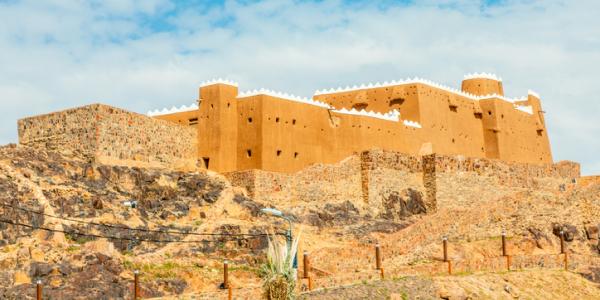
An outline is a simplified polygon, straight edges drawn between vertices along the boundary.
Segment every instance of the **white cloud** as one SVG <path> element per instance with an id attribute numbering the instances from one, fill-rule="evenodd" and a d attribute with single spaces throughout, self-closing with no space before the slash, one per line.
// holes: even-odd
<path id="1" fill-rule="evenodd" d="M 463 74 L 477 71 L 494 72 L 503 77 L 508 96 L 522 96 L 530 88 L 542 93 L 555 160 L 569 159 L 582 162 L 584 173 L 600 173 L 600 122 L 595 114 L 600 111 L 598 67 L 600 63 L 600 21 L 596 16 L 600 3 L 596 1 L 560 2 L 505 1 L 502 5 L 484 6 L 475 1 L 426 1 L 411 5 L 370 7 L 367 2 L 345 6 L 339 1 L 307 2 L 264 1 L 247 4 L 229 1 L 223 5 L 210 7 L 191 5 L 183 9 L 167 1 L 29 1 L 0 3 L 0 96 L 0 107 L 5 116 L 0 122 L 0 143 L 16 141 L 16 118 L 92 102 L 102 102 L 141 112 L 165 106 L 187 104 L 196 98 L 199 82 L 215 77 L 227 77 L 239 81 L 241 90 L 265 87 L 310 96 L 315 89 L 420 76 L 458 88 Z M 169 30 L 155 30 L 164 26 Z"/>

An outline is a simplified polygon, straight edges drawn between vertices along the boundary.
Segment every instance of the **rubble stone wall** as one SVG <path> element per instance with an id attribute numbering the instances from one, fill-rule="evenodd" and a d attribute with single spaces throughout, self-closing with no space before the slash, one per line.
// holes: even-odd
<path id="1" fill-rule="evenodd" d="M 255 170 L 231 172 L 226 175 L 235 186 L 245 187 L 253 199 L 274 205 L 281 202 L 306 201 L 335 202 L 348 200 L 369 210 L 381 211 L 383 203 L 392 193 L 401 194 L 409 191 L 420 194 L 428 211 L 435 211 L 439 206 L 450 205 L 469 205 L 473 199 L 487 194 L 492 197 L 498 197 L 523 190 L 542 188 L 554 190 L 566 189 L 580 177 L 579 164 L 571 162 L 561 162 L 556 164 L 538 165 L 505 162 L 498 160 L 433 155 L 417 156 L 382 150 L 371 150 L 351 157 L 338 164 L 330 165 L 315 165 L 296 173 L 283 173 Z"/>
<path id="2" fill-rule="evenodd" d="M 62 111 L 19 120 L 18 127 L 19 143 L 26 146 L 53 151 L 59 151 L 63 153 L 71 154 L 88 159 L 94 157 L 97 146 L 96 136 L 98 125 L 98 106 L 92 105 L 79 108 L 66 110 Z"/>
<path id="3" fill-rule="evenodd" d="M 78 108 L 25 119 L 19 121 L 19 141 L 22 145 L 65 153 L 106 165 L 120 165 L 134 167 L 144 167 L 192 170 L 196 168 L 197 158 L 197 131 L 193 128 L 182 126 L 166 121 L 154 119 L 138 114 L 104 105 L 95 104 Z"/>

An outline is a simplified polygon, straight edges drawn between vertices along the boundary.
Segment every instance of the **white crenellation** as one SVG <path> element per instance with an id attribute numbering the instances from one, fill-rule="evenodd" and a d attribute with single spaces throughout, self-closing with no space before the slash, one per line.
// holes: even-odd
<path id="1" fill-rule="evenodd" d="M 531 115 L 533 115 L 533 108 L 534 107 L 530 106 L 517 105 L 515 103 L 514 108 L 516 109 L 523 112 L 527 113 Z"/>
<path id="2" fill-rule="evenodd" d="M 532 90 L 528 90 L 528 95 L 531 95 L 539 99 L 541 99 L 539 94 L 536 92 Z"/>
<path id="3" fill-rule="evenodd" d="M 218 79 L 214 79 L 207 81 L 201 83 L 200 86 L 201 87 L 217 84 L 224 84 L 233 86 L 238 87 L 238 83 L 230 80 L 219 78 Z"/>
<path id="4" fill-rule="evenodd" d="M 170 109 L 164 108 L 161 110 L 156 110 L 150 111 L 146 114 L 151 117 L 155 116 L 171 114 L 190 111 L 197 110 L 198 110 L 198 103 L 194 103 L 189 106 L 183 105 L 179 108 L 174 106 Z"/>
<path id="5" fill-rule="evenodd" d="M 415 121 L 405 120 L 404 119 L 403 123 L 405 126 L 417 128 L 422 128 L 421 124 Z"/>
<path id="6" fill-rule="evenodd" d="M 416 78 L 410 78 L 403 80 L 393 80 L 390 82 L 385 82 L 376 87 L 389 87 L 401 85 L 419 84 L 423 84 L 431 87 L 440 89 L 453 94 L 458 95 L 471 100 L 476 101 L 495 98 L 514 104 L 517 101 L 526 101 L 528 97 L 510 98 L 496 94 L 478 96 L 464 91 L 439 84 L 432 81 L 414 77 Z M 314 94 L 315 96 L 320 95 L 347 92 L 369 89 L 369 86 L 376 86 L 370 83 L 368 84 L 354 85 L 353 87 L 341 88 L 342 87 L 321 90 L 317 90 Z M 528 94 L 535 96 L 539 98 L 538 94 L 530 90 Z M 476 75 L 481 77 L 481 74 L 469 74 L 464 77 L 472 77 Z M 481 73 L 491 77 L 496 75 L 483 73 Z M 500 77 L 495 79 L 501 81 Z"/>
<path id="7" fill-rule="evenodd" d="M 464 75 L 464 79 L 466 80 L 473 79 L 489 79 L 498 81 L 502 81 L 502 79 L 494 74 L 492 73 L 474 73 L 472 74 L 468 74 Z"/>
<path id="8" fill-rule="evenodd" d="M 370 117 L 390 121 L 398 122 L 400 119 L 400 112 L 395 109 L 388 112 L 384 114 L 377 112 L 363 110 L 357 110 L 353 108 L 349 110 L 344 108 L 338 110 L 332 110 L 332 112 L 343 114 Z"/>
<path id="9" fill-rule="evenodd" d="M 262 88 L 261 89 L 248 91 L 240 93 L 236 98 L 242 98 L 260 95 L 265 95 L 274 97 L 306 104 L 313 105 L 329 109 L 331 109 L 330 105 L 326 103 L 319 101 L 314 100 L 310 98 L 297 96 L 285 93 L 274 91 Z"/>

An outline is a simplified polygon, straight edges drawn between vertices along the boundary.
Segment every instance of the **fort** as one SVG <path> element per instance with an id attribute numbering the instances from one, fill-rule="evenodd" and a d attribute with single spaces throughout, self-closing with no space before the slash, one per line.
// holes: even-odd
<path id="1" fill-rule="evenodd" d="M 445 180 L 444 174 L 459 172 L 464 177 L 463 184 L 476 186 L 479 193 L 485 193 L 485 187 L 529 188 L 544 185 L 552 185 L 554 189 L 564 188 L 580 179 L 579 164 L 571 162 L 553 163 L 540 97 L 531 90 L 526 97 L 515 99 L 505 97 L 501 80 L 492 74 L 466 75 L 460 91 L 421 79 L 413 79 L 318 91 L 309 99 L 263 89 L 239 93 L 237 84 L 226 80 L 215 80 L 201 84 L 198 102 L 190 106 L 152 111 L 145 115 L 130 112 L 100 104 L 91 105 L 19 120 L 19 142 L 29 147 L 56 150 L 99 164 L 172 169 L 192 171 L 206 169 L 222 173 L 235 185 L 246 188 L 253 198 L 274 203 L 299 199 L 309 201 L 320 199 L 354 199 L 377 206 L 392 194 L 400 192 L 418 194 L 429 211 L 434 211 L 438 203 L 450 195 L 457 199 L 468 196 L 455 194 L 451 180 Z"/>
<path id="2" fill-rule="evenodd" d="M 539 164 L 553 163 L 539 96 L 533 92 L 520 99 L 504 98 L 502 81 L 490 73 L 465 76 L 460 92 L 422 79 L 409 80 L 317 91 L 312 99 L 302 98 L 262 89 L 239 94 L 236 83 L 225 81 L 206 82 L 200 87 L 199 106 L 151 112 L 152 117 L 184 125 L 196 126 L 198 130 L 198 156 L 206 168 L 220 172 L 253 169 L 283 172 L 297 171 L 315 163 L 335 163 L 355 153 L 375 148 L 416 155 L 433 153 Z"/>

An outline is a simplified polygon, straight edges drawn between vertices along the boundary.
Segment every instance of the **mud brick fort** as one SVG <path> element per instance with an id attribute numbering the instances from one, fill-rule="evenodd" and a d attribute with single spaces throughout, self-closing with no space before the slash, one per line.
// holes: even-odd
<path id="1" fill-rule="evenodd" d="M 144 115 L 98 104 L 23 119 L 18 122 L 20 144 L 66 152 L 97 163 L 138 167 L 168 168 L 186 170 L 207 169 L 226 174 L 235 184 L 246 187 L 256 197 L 277 197 L 277 191 L 286 190 L 286 197 L 310 198 L 312 183 L 348 180 L 343 193 L 330 191 L 331 196 L 360 197 L 367 202 L 384 194 L 394 186 L 409 185 L 423 193 L 434 207 L 441 172 L 462 170 L 473 174 L 496 173 L 494 182 L 521 185 L 540 184 L 531 182 L 532 178 L 557 178 L 568 182 L 579 177 L 579 165 L 571 162 L 553 163 L 540 97 L 530 90 L 525 98 L 505 98 L 501 79 L 491 74 L 466 75 L 460 90 L 449 88 L 421 78 L 318 91 L 309 99 L 263 89 L 240 93 L 237 84 L 226 80 L 215 80 L 201 84 L 198 101 L 190 106 L 152 111 Z"/>

